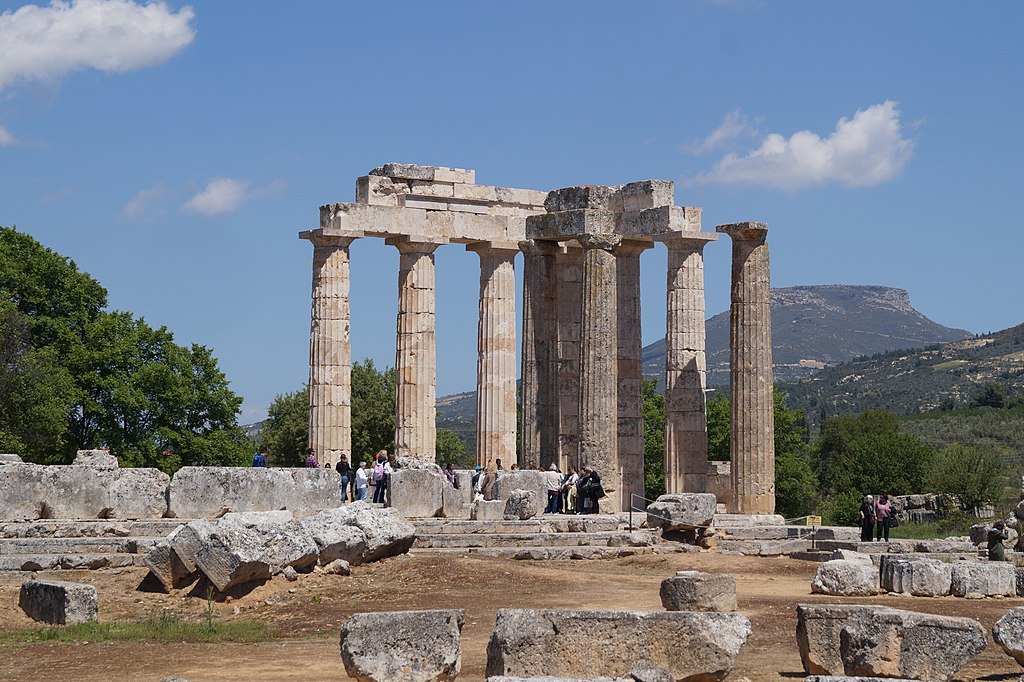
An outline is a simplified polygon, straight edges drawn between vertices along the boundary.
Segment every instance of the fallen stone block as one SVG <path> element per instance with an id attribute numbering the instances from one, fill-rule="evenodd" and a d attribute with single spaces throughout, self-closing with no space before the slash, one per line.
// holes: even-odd
<path id="1" fill-rule="evenodd" d="M 19 605 L 28 616 L 37 621 L 55 624 L 75 624 L 98 620 L 98 602 L 96 588 L 91 585 L 60 581 L 29 580 L 22 584 L 19 599 Z"/>
<path id="2" fill-rule="evenodd" d="M 532 490 L 514 490 L 510 495 L 506 501 L 503 512 L 503 518 L 506 520 L 527 520 L 540 514 L 544 509 L 536 492 Z"/>
<path id="3" fill-rule="evenodd" d="M 959 597 L 965 597 L 969 595 L 992 596 L 1016 596 L 1016 573 L 1013 565 L 1007 562 L 989 562 L 957 561 L 952 564 L 950 594 Z"/>
<path id="4" fill-rule="evenodd" d="M 497 472 L 495 482 L 492 487 L 491 498 L 503 502 L 507 500 L 515 490 L 530 490 L 536 493 L 542 511 L 547 499 L 547 484 L 544 471 L 525 470 L 505 471 Z"/>
<path id="5" fill-rule="evenodd" d="M 804 682 L 912 682 L 906 678 L 876 677 L 852 676 L 811 675 L 804 678 Z"/>
<path id="6" fill-rule="evenodd" d="M 811 589 L 812 593 L 842 596 L 867 596 L 877 594 L 879 590 L 879 573 L 872 562 L 839 560 L 831 560 L 821 563 L 811 583 Z"/>
<path id="7" fill-rule="evenodd" d="M 921 557 L 896 556 L 882 555 L 880 565 L 880 584 L 882 589 L 888 592 L 931 597 L 949 595 L 952 576 L 952 564 L 943 561 Z"/>
<path id="8" fill-rule="evenodd" d="M 647 508 L 647 523 L 649 527 L 661 528 L 663 532 L 668 531 L 691 530 L 697 528 L 709 526 L 714 518 L 717 502 L 716 498 L 713 494 L 705 493 L 681 493 L 661 496 Z"/>
<path id="9" fill-rule="evenodd" d="M 877 606 L 841 605 L 798 605 L 797 610 L 797 641 L 804 669 L 807 674 L 900 677 L 922 680 L 947 680 L 985 647 L 987 636 L 980 623 L 972 619 L 933 615 Z"/>
<path id="10" fill-rule="evenodd" d="M 354 565 L 361 563 L 367 548 L 365 533 L 355 525 L 353 516 L 344 507 L 322 511 L 301 520 L 301 524 L 317 545 L 320 565 L 326 565 L 343 559 L 347 564 Z"/>
<path id="11" fill-rule="evenodd" d="M 253 533 L 256 541 L 262 546 L 265 558 L 273 575 L 289 567 L 300 569 L 308 568 L 317 562 L 319 552 L 318 545 L 301 523 L 291 518 L 291 512 L 272 511 L 274 512 L 251 512 L 240 514 L 227 514 L 216 524 L 219 529 L 235 528 Z"/>
<path id="12" fill-rule="evenodd" d="M 466 617 L 463 609 L 363 613 L 354 614 L 341 628 L 340 642 L 341 656 L 348 675 L 364 682 L 423 682 L 455 680 L 461 668 L 461 631 Z"/>
<path id="13" fill-rule="evenodd" d="M 471 520 L 488 521 L 500 521 L 504 520 L 504 516 L 505 502 L 498 500 L 486 501 L 488 500 L 478 500 L 473 503 L 470 516 Z"/>
<path id="14" fill-rule="evenodd" d="M 364 503 L 354 503 L 343 508 L 352 515 L 354 525 L 363 532 L 366 539 L 366 547 L 360 560 L 364 563 L 406 553 L 415 541 L 416 528 L 393 509 L 375 509 Z"/>
<path id="15" fill-rule="evenodd" d="M 1007 612 L 994 626 L 992 632 L 994 641 L 1001 646 L 1004 652 L 1022 666 L 1024 666 L 1024 607 L 1016 607 Z"/>
<path id="16" fill-rule="evenodd" d="M 252 529 L 232 527 L 223 528 L 215 527 L 196 556 L 196 561 L 199 568 L 221 593 L 234 586 L 257 580 L 264 580 L 270 578 L 273 572 L 261 539 Z"/>
<path id="17" fill-rule="evenodd" d="M 662 604 L 668 611 L 702 611 L 725 612 L 735 611 L 737 607 L 735 581 L 731 575 L 706 573 L 695 571 L 679 571 L 675 576 L 662 581 L 660 591 Z"/>
<path id="18" fill-rule="evenodd" d="M 657 538 L 655 533 L 651 531 L 635 530 L 636 531 L 624 532 L 611 536 L 608 540 L 608 547 L 636 547 L 653 546 L 657 544 Z"/>
<path id="19" fill-rule="evenodd" d="M 198 567 L 196 556 L 206 543 L 215 526 L 205 519 L 196 519 L 175 529 L 167 538 L 167 540 L 175 554 L 189 573 L 197 571 Z"/>
<path id="20" fill-rule="evenodd" d="M 325 565 L 323 568 L 324 573 L 335 575 L 347 576 L 351 575 L 351 567 L 349 563 L 343 559 L 337 559 Z"/>
<path id="21" fill-rule="evenodd" d="M 442 506 L 440 514 L 443 518 L 452 519 L 469 519 L 470 515 L 470 507 L 471 501 L 462 489 L 454 488 L 451 484 L 446 482 L 442 489 Z"/>
<path id="22" fill-rule="evenodd" d="M 834 560 L 858 561 L 870 563 L 873 563 L 871 555 L 853 550 L 843 549 L 837 549 L 833 551 L 832 558 Z"/>
<path id="23" fill-rule="evenodd" d="M 639 662 L 665 669 L 678 680 L 721 680 L 730 672 L 740 649 L 751 633 L 749 619 L 738 613 L 528 610 L 524 609 L 500 609 L 488 646 L 487 675 L 529 677 L 548 675 L 557 677 L 590 678 L 601 676 L 627 677 Z M 599 650 L 595 656 L 596 642 L 600 642 Z"/>
<path id="24" fill-rule="evenodd" d="M 178 588 L 191 582 L 196 573 L 194 568 L 191 572 L 184 564 L 173 549 L 169 540 L 164 540 L 148 552 L 144 559 L 144 564 L 149 568 L 151 573 L 168 591 Z"/>
<path id="25" fill-rule="evenodd" d="M 437 465 L 429 465 L 433 468 L 422 468 L 402 467 L 393 472 L 390 479 L 390 506 L 408 518 L 428 518 L 440 515 L 443 507 L 443 497 L 444 487 L 450 485 Z"/>

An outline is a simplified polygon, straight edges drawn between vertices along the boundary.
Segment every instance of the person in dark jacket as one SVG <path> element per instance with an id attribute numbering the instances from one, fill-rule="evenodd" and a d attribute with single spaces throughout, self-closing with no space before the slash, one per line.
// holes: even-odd
<path id="1" fill-rule="evenodd" d="M 583 467 L 584 475 L 578 480 L 577 486 L 579 499 L 585 501 L 589 499 L 589 505 L 585 502 L 581 505 L 577 505 L 583 507 L 581 513 L 590 513 L 595 514 L 599 513 L 599 499 L 604 496 L 604 490 L 601 484 L 601 479 L 599 473 L 589 467 Z"/>
<path id="2" fill-rule="evenodd" d="M 989 561 L 1007 561 L 1003 541 L 1008 539 L 1009 535 L 1002 520 L 996 522 L 987 532 L 987 537 L 988 557 Z"/>
<path id="3" fill-rule="evenodd" d="M 867 494 L 860 508 L 861 542 L 871 542 L 874 528 L 874 516 L 875 512 L 873 496 Z"/>
<path id="4" fill-rule="evenodd" d="M 351 466 L 344 455 L 342 455 L 335 468 L 341 477 L 341 490 L 342 502 L 348 502 L 348 491 L 349 483 L 352 479 L 352 470 Z"/>

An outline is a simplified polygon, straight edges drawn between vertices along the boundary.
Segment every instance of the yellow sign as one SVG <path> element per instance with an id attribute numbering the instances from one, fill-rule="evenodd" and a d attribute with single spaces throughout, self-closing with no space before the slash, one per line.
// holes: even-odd
<path id="1" fill-rule="evenodd" d="M 805 525 L 810 526 L 818 526 L 822 525 L 821 516 L 806 516 L 805 519 Z"/>

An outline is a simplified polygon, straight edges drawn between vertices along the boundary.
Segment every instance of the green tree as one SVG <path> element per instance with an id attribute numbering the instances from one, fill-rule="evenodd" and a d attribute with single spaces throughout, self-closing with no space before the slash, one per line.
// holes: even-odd
<path id="1" fill-rule="evenodd" d="M 274 466 L 295 467 L 302 466 L 308 446 L 309 412 L 308 390 L 304 388 L 293 392 L 277 396 L 268 408 L 268 415 L 262 426 L 259 438 L 259 445 L 268 453 L 269 463 Z"/>
<path id="2" fill-rule="evenodd" d="M 644 454 L 645 498 L 654 499 L 665 493 L 664 458 L 664 447 L 666 415 L 664 396 L 657 390 L 658 378 L 644 378 L 642 388 L 642 407 Z"/>
<path id="3" fill-rule="evenodd" d="M 716 391 L 706 402 L 708 441 L 708 459 L 714 461 L 730 461 L 730 402 L 727 396 L 720 391 Z"/>
<path id="4" fill-rule="evenodd" d="M 449 429 L 439 428 L 436 432 L 436 460 L 439 465 L 446 466 L 449 462 L 458 468 L 466 467 L 473 463 L 466 460 L 466 447 L 464 442 L 456 432 Z"/>
<path id="5" fill-rule="evenodd" d="M 933 491 L 957 496 L 964 510 L 974 510 L 983 505 L 997 502 L 1004 492 L 1009 473 L 1007 465 L 995 450 L 957 444 L 945 446 L 937 455 L 934 466 L 928 476 L 930 487 Z"/>
<path id="6" fill-rule="evenodd" d="M 369 460 L 373 454 L 382 449 L 392 452 L 394 448 L 396 385 L 395 368 L 377 370 L 372 359 L 367 358 L 353 364 L 351 377 L 352 403 L 352 445 L 353 461 L 357 462 L 361 459 Z"/>
<path id="7" fill-rule="evenodd" d="M 1005 389 L 998 384 L 993 383 L 989 383 L 981 390 L 972 403 L 972 407 L 988 407 L 1001 409 L 1007 406 L 1007 397 Z"/>

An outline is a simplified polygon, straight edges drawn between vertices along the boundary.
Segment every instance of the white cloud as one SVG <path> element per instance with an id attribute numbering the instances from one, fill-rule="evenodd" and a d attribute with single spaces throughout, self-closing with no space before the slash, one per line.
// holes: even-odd
<path id="1" fill-rule="evenodd" d="M 5 146 L 11 146 L 15 144 L 16 140 L 12 133 L 11 133 L 4 127 L 0 126 L 0 147 Z"/>
<path id="2" fill-rule="evenodd" d="M 123 206 L 120 212 L 121 218 L 129 220 L 150 220 L 164 214 L 160 200 L 169 193 L 169 188 L 163 184 L 158 184 L 151 187 L 145 188 L 136 193 L 136 195 Z"/>
<path id="3" fill-rule="evenodd" d="M 850 187 L 872 186 L 897 178 L 913 152 L 913 142 L 902 135 L 898 108 L 895 102 L 887 101 L 856 112 L 852 119 L 841 118 L 827 139 L 807 130 L 796 132 L 787 139 L 778 134 L 768 134 L 758 148 L 744 155 L 728 154 L 707 171 L 698 175 L 696 181 L 706 183 L 759 185 L 786 190 L 794 190 L 830 182 L 838 182 Z"/>
<path id="4" fill-rule="evenodd" d="M 123 72 L 159 64 L 169 59 L 193 41 L 195 32 L 191 24 L 195 12 L 189 6 L 173 12 L 163 1 L 140 5 L 128 0 L 73 0 L 69 2 L 54 0 L 49 6 L 26 5 L 13 12 L 7 11 L 0 15 L 0 89 L 20 80 L 57 78 L 73 71 L 91 67 L 107 72 Z"/>
<path id="5" fill-rule="evenodd" d="M 718 128 L 704 138 L 682 146 L 683 150 L 696 154 L 703 154 L 711 151 L 741 137 L 748 136 L 753 136 L 757 134 L 756 126 L 740 113 L 739 108 L 727 114 Z"/>
<path id="6" fill-rule="evenodd" d="M 191 211 L 210 216 L 234 211 L 238 209 L 249 196 L 249 182 L 228 178 L 211 178 L 204 189 L 195 195 L 185 204 L 185 208 Z"/>

